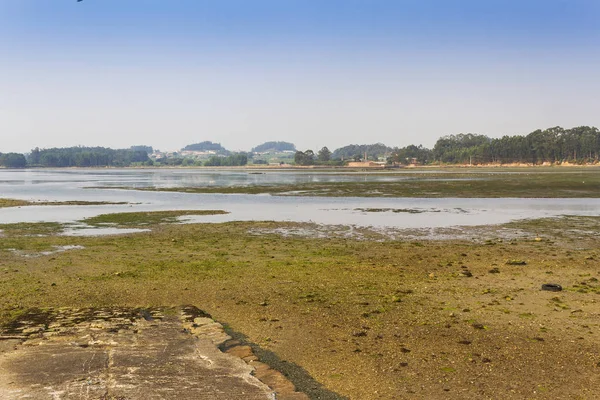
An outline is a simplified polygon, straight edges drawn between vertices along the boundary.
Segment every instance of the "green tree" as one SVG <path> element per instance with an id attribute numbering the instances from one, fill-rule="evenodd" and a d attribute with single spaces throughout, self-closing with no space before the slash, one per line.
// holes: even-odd
<path id="1" fill-rule="evenodd" d="M 393 150 L 393 149 L 381 143 L 375 143 L 377 144 L 365 145 L 350 145 L 340 148 L 336 149 L 331 156 L 332 159 L 345 159 L 343 160 L 351 159 L 357 155 L 362 159 L 366 151 L 367 155 L 367 158 L 373 160 L 377 160 L 381 157 L 385 157 L 389 155 Z"/>
<path id="2" fill-rule="evenodd" d="M 25 168 L 27 164 L 26 158 L 23 154 L 17 153 L 7 153 L 3 154 L 0 154 L 0 166 L 3 166 L 7 168 Z"/>
<path id="3" fill-rule="evenodd" d="M 319 150 L 317 158 L 319 162 L 324 163 L 326 163 L 330 161 L 331 157 L 331 151 L 326 147 L 324 147 Z"/>
<path id="4" fill-rule="evenodd" d="M 237 153 L 226 157 L 218 156 L 211 156 L 204 164 L 204 166 L 241 166 L 246 165 L 248 161 L 248 156 L 244 153 Z"/>
<path id="5" fill-rule="evenodd" d="M 297 166 L 298 165 L 305 166 L 314 164 L 314 152 L 311 150 L 307 150 L 303 152 L 298 150 L 295 154 L 294 160 Z"/>
<path id="6" fill-rule="evenodd" d="M 394 149 L 391 156 L 387 159 L 389 163 L 395 163 L 408 165 L 408 164 L 412 163 L 413 159 L 420 164 L 425 164 L 431 160 L 433 156 L 433 154 L 431 150 L 422 146 L 409 145 L 409 146 Z"/>

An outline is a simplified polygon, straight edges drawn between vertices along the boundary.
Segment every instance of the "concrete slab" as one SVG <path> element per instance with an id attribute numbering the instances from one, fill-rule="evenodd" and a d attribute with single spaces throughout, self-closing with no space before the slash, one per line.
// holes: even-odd
<path id="1" fill-rule="evenodd" d="M 193 309 L 131 310 L 67 310 L 33 311 L 12 325 L 0 331 L 0 341 L 6 344 L 0 347 L 0 398 L 8 400 L 17 399 L 122 399 L 133 400 L 162 399 L 271 400 L 276 398 L 275 392 L 252 375 L 254 368 L 238 357 L 220 351 L 217 346 L 229 338 L 220 325 Z"/>

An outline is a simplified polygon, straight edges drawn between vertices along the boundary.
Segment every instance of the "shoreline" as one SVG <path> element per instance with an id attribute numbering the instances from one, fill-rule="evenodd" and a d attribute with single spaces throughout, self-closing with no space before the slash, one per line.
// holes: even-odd
<path id="1" fill-rule="evenodd" d="M 117 170 L 121 169 L 144 170 L 158 169 L 173 170 L 274 170 L 314 170 L 321 171 L 325 170 L 344 171 L 386 171 L 409 170 L 413 171 L 437 169 L 445 170 L 458 169 L 530 169 L 579 168 L 583 169 L 594 168 L 600 168 L 600 163 L 573 164 L 573 163 L 536 164 L 528 163 L 511 163 L 507 164 L 452 164 L 418 165 L 380 166 L 322 166 L 318 165 L 300 166 L 288 164 L 282 165 L 256 165 L 234 166 L 109 166 L 87 167 L 41 167 L 37 166 L 21 168 L 12 168 L 0 167 L 0 171 L 48 170 Z"/>

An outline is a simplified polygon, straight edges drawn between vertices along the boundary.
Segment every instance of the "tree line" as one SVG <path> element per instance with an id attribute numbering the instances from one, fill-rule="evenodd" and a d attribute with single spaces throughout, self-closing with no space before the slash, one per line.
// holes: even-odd
<path id="1" fill-rule="evenodd" d="M 343 165 L 343 161 L 338 159 L 337 160 L 332 158 L 332 152 L 325 146 L 319 150 L 316 155 L 312 150 L 300 151 L 296 151 L 294 157 L 294 161 L 296 165 L 307 166 L 312 165 L 335 166 Z"/>
<path id="2" fill-rule="evenodd" d="M 24 155 L 19 153 L 3 153 L 5 154 L 0 153 L 0 166 L 7 168 L 22 168 L 26 167 L 27 163 L 26 159 Z"/>
<path id="3" fill-rule="evenodd" d="M 482 164 L 495 163 L 499 164 L 518 163 L 536 164 L 551 163 L 583 163 L 598 162 L 600 155 L 600 131 L 595 127 L 583 126 L 566 129 L 557 126 L 543 130 L 539 129 L 526 135 L 504 136 L 500 138 L 491 138 L 485 135 L 471 133 L 441 136 L 431 149 L 418 145 L 391 148 L 381 143 L 369 145 L 348 145 L 332 152 L 325 146 L 316 153 L 312 150 L 298 151 L 293 155 L 295 164 L 304 166 L 311 165 L 343 165 L 345 161 L 360 160 L 369 160 L 379 160 L 384 159 L 390 164 Z M 17 153 L 0 153 L 0 167 L 21 168 L 28 166 L 51 167 L 102 167 L 107 166 L 122 167 L 138 165 L 194 165 L 217 166 L 239 166 L 247 164 L 251 155 L 244 153 L 233 153 L 226 156 L 213 156 L 204 162 L 180 157 L 169 157 L 153 161 L 147 154 L 153 150 L 151 146 L 133 146 L 128 149 L 113 149 L 101 147 L 81 147 L 34 149 L 27 156 Z M 210 142 L 203 142 L 197 147 L 217 149 L 221 145 Z M 282 142 L 265 143 L 270 147 L 274 145 L 289 148 L 290 143 Z"/>
<path id="4" fill-rule="evenodd" d="M 470 134 L 464 134 L 444 136 L 438 140 L 429 155 L 430 159 L 442 163 L 498 163 L 502 164 L 513 163 L 527 163 L 534 164 L 566 162 L 579 163 L 593 162 L 598 161 L 600 153 L 600 132 L 596 127 L 581 126 L 569 129 L 554 127 L 543 130 L 539 129 L 525 136 L 505 136 L 493 139 L 484 135 Z"/>
<path id="5" fill-rule="evenodd" d="M 581 126 L 568 129 L 554 127 L 543 130 L 539 129 L 527 135 L 504 136 L 500 138 L 491 138 L 485 135 L 469 133 L 444 136 L 438 139 L 432 149 L 417 145 L 391 148 L 380 143 L 369 145 L 349 145 L 338 149 L 324 157 L 320 153 L 316 156 L 312 150 L 296 153 L 295 162 L 299 165 L 335 164 L 340 161 L 361 161 L 384 159 L 390 164 L 502 164 L 517 163 L 536 164 L 569 162 L 574 163 L 588 163 L 600 161 L 600 131 L 595 127 Z"/>
<path id="6" fill-rule="evenodd" d="M 149 160 L 148 153 L 144 150 L 118 149 L 113 149 L 101 147 L 71 147 L 67 148 L 59 148 L 41 149 L 35 147 L 28 156 L 27 164 L 31 166 L 50 167 L 103 167 L 108 166 L 121 167 L 144 163 Z"/>

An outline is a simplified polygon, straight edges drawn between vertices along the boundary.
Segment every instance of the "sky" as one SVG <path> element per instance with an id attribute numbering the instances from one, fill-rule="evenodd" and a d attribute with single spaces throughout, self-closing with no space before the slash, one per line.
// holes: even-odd
<path id="1" fill-rule="evenodd" d="M 274 140 L 294 142 L 299 149 L 337 148 L 344 145 L 382 142 L 390 146 L 423 145 L 431 148 L 443 134 L 478 133 L 493 137 L 521 134 L 558 125 L 568 128 L 581 125 L 600 126 L 600 2 L 596 0 L 91 0 L 0 0 L 0 152 L 29 152 L 33 147 L 101 146 L 119 148 L 142 144 L 166 151 L 207 140 L 218 142 L 230 150 L 247 150 L 263 142 Z"/>

